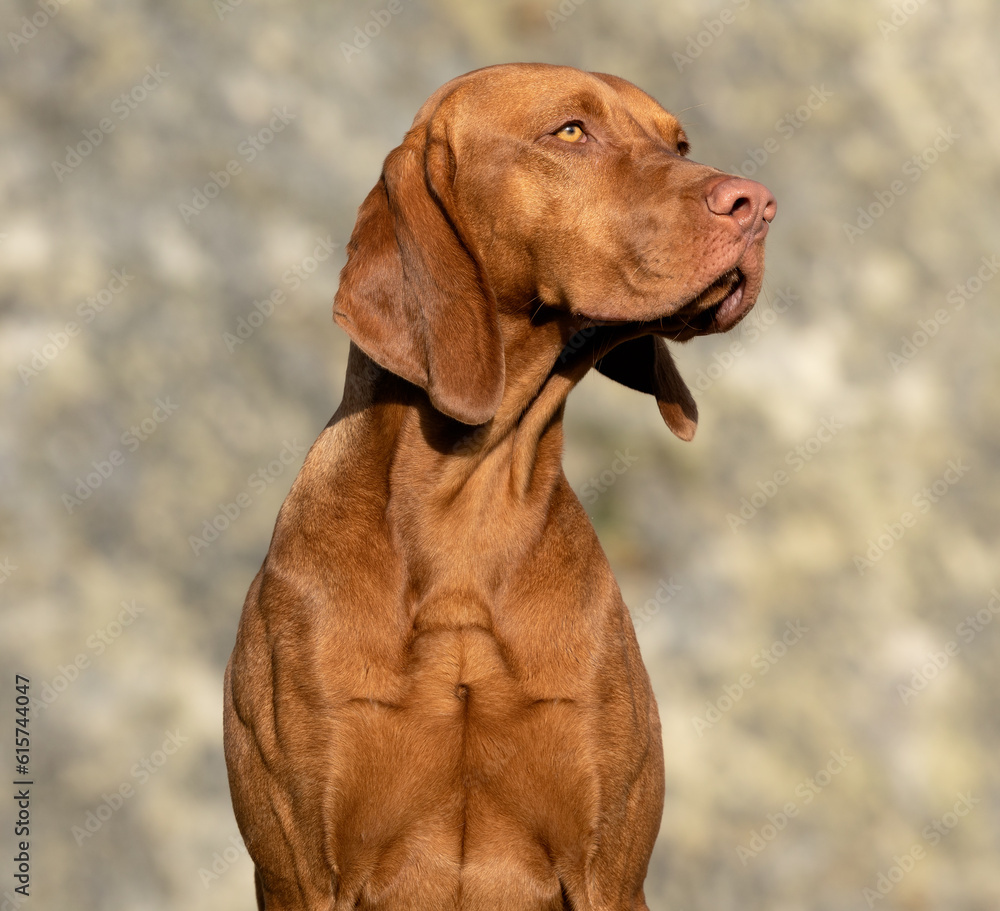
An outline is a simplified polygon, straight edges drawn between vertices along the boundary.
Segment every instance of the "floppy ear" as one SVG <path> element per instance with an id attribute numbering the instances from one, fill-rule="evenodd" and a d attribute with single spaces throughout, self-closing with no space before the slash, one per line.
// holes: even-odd
<path id="1" fill-rule="evenodd" d="M 697 406 L 678 371 L 665 341 L 658 336 L 646 335 L 621 343 L 596 362 L 597 369 L 610 378 L 626 386 L 655 396 L 661 416 L 672 432 L 682 440 L 689 441 L 693 438 L 697 424 Z"/>
<path id="2" fill-rule="evenodd" d="M 360 208 L 334 303 L 334 318 L 360 348 L 381 366 L 425 390 L 435 408 L 458 421 L 474 425 L 487 422 L 499 408 L 504 386 L 503 352 L 494 296 L 483 280 L 480 267 L 460 237 L 446 203 L 450 202 L 449 150 L 445 138 L 432 138 L 429 131 L 413 129 L 385 161 L 381 178 Z"/>

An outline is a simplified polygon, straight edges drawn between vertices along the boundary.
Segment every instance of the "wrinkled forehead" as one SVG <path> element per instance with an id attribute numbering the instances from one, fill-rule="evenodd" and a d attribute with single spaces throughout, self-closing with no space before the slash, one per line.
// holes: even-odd
<path id="1" fill-rule="evenodd" d="M 422 107 L 414 121 L 414 128 L 426 124 L 429 119 L 447 118 L 449 135 L 455 138 L 458 131 L 468 129 L 506 133 L 529 140 L 574 119 L 597 123 L 624 139 L 643 134 L 674 144 L 687 142 L 679 122 L 650 96 L 628 81 L 611 75 L 584 72 L 573 68 L 540 64 L 507 64 L 474 71 L 443 85 Z"/>

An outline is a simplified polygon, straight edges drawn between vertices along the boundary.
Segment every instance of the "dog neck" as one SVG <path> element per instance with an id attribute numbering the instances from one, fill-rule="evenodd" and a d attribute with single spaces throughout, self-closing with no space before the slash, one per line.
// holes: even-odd
<path id="1" fill-rule="evenodd" d="M 593 354 L 578 350 L 564 351 L 572 330 L 554 319 L 541 325 L 511 319 L 502 321 L 505 359 L 505 391 L 496 416 L 481 426 L 467 426 L 436 411 L 424 391 L 378 366 L 355 345 L 351 346 L 343 402 L 330 424 L 336 440 L 336 476 L 342 484 L 346 473 L 354 473 L 355 481 L 384 489 L 387 505 L 385 516 L 405 540 L 417 529 L 427 551 L 450 546 L 457 535 L 482 534 L 478 553 L 509 553 L 539 534 L 555 487 L 562 482 L 562 422 L 566 397 L 591 366 Z"/>
<path id="2" fill-rule="evenodd" d="M 593 345 L 568 344 L 578 328 L 564 320 L 549 319 L 540 323 L 521 318 L 500 316 L 501 332 L 504 344 L 505 383 L 502 401 L 493 419 L 481 425 L 470 427 L 436 411 L 424 391 L 383 369 L 355 345 L 351 345 L 343 401 L 332 423 L 349 414 L 378 424 L 383 432 L 406 444 L 402 451 L 420 453 L 412 458 L 432 477 L 412 477 L 412 481 L 429 482 L 434 477 L 449 478 L 443 485 L 452 494 L 481 470 L 507 474 L 504 486 L 525 497 L 537 481 L 537 470 L 549 477 L 553 456 L 557 467 L 561 460 L 562 420 L 566 397 L 593 364 Z"/>
<path id="3" fill-rule="evenodd" d="M 424 390 L 379 367 L 356 344 L 351 346 L 343 402 L 308 457 L 290 499 L 297 503 L 311 499 L 310 520 L 328 526 L 333 539 L 348 534 L 382 556 L 372 568 L 372 584 L 397 586 L 414 629 L 486 624 L 501 590 L 529 577 L 535 554 L 546 549 L 582 548 L 580 559 L 593 559 L 594 536 L 586 516 L 567 483 L 562 468 L 563 416 L 566 397 L 593 364 L 595 333 L 585 345 L 566 345 L 574 330 L 555 320 L 542 324 L 511 321 L 502 325 L 505 359 L 505 390 L 499 409 L 489 423 L 467 426 L 435 410 Z"/>

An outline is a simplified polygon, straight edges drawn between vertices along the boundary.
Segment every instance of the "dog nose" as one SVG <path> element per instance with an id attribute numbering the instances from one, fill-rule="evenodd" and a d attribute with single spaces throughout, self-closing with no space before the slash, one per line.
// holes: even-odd
<path id="1" fill-rule="evenodd" d="M 775 216 L 777 206 L 775 198 L 765 186 L 755 181 L 743 178 L 727 177 L 715 184 L 707 194 L 707 203 L 710 210 L 716 215 L 733 217 L 743 233 L 754 239 L 766 235 L 768 226 Z"/>

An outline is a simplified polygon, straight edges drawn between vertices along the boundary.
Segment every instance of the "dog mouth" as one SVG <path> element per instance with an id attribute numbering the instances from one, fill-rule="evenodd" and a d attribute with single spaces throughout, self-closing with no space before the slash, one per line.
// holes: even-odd
<path id="1" fill-rule="evenodd" d="M 752 308 L 756 296 L 753 292 L 747 293 L 748 277 L 741 267 L 734 267 L 721 275 L 670 315 L 641 321 L 604 319 L 599 320 L 589 319 L 590 325 L 596 324 L 616 329 L 620 338 L 649 334 L 657 335 L 673 341 L 684 342 L 701 335 L 723 333 L 734 327 Z"/>
<path id="2" fill-rule="evenodd" d="M 750 308 L 745 300 L 746 278 L 740 268 L 734 268 L 720 276 L 688 303 L 662 324 L 662 328 L 659 333 L 678 341 L 686 341 L 693 336 L 725 332 L 737 324 Z"/>

